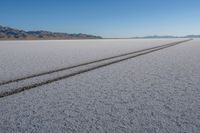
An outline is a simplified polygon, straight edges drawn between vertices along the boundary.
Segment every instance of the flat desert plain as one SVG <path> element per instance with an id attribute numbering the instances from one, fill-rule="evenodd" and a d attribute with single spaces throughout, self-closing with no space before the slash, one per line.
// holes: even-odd
<path id="1" fill-rule="evenodd" d="M 28 132 L 51 132 L 49 133 L 76 132 L 142 132 L 152 133 L 159 132 L 167 133 L 178 132 L 185 132 L 198 133 L 200 129 L 200 39 L 194 39 L 189 41 L 178 39 L 116 39 L 60 41 L 0 41 L 0 132 L 5 133 Z"/>

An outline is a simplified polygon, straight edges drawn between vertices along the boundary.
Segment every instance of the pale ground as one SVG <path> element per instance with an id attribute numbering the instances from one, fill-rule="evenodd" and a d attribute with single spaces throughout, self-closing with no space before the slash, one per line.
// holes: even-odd
<path id="1" fill-rule="evenodd" d="M 150 47 L 164 44 L 179 40 L 181 39 L 121 39 L 119 40 L 82 40 L 68 41 L 70 40 L 64 41 L 0 41 L 0 82 L 9 80 L 37 73 L 43 72 L 49 70 L 57 69 L 90 61 L 103 58 L 134 51 Z"/>
<path id="2" fill-rule="evenodd" d="M 124 132 L 171 133 L 183 132 L 190 133 L 198 133 L 200 130 L 200 58 L 200 40 L 193 40 L 193 41 L 132 59 L 115 64 L 73 77 L 17 94 L 0 99 L 0 132 L 4 133 L 27 132 L 89 132 Z"/>

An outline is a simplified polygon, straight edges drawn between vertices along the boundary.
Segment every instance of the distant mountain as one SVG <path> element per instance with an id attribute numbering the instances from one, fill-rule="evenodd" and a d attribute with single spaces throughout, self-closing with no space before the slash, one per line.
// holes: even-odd
<path id="1" fill-rule="evenodd" d="M 184 37 L 186 38 L 200 38 L 200 35 L 188 35 L 186 36 Z"/>
<path id="2" fill-rule="evenodd" d="M 141 38 L 179 38 L 176 36 L 168 36 L 170 35 L 166 36 L 161 36 L 156 35 L 152 36 L 146 36 Z"/>
<path id="3" fill-rule="evenodd" d="M 166 36 L 162 36 L 154 35 L 155 36 L 151 36 L 137 37 L 132 37 L 134 38 L 141 39 L 139 38 L 144 39 L 142 38 L 147 39 L 153 39 L 156 38 L 154 39 L 159 38 L 200 38 L 200 35 L 194 35 L 180 36 L 168 36 L 170 35 Z"/>
<path id="4" fill-rule="evenodd" d="M 75 34 L 61 33 L 57 32 L 41 31 L 28 31 L 20 30 L 8 27 L 4 27 L 0 25 L 0 40 L 52 40 L 69 39 L 100 39 L 103 37 L 91 35 L 79 33 L 80 34 Z"/>

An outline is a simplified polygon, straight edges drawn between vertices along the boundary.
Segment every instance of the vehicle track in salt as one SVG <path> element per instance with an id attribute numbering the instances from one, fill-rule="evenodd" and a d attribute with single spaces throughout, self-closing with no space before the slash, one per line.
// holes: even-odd
<path id="1" fill-rule="evenodd" d="M 54 82 L 64 79 L 81 74 L 87 72 L 100 68 L 117 63 L 140 56 L 148 54 L 157 51 L 170 47 L 186 42 L 193 40 L 191 39 L 186 39 L 188 40 L 179 41 L 167 44 L 149 48 L 132 52 L 127 53 L 114 56 L 106 58 L 88 62 L 68 67 L 52 70 L 45 72 L 40 73 L 12 80 L 6 81 L 0 83 L 0 98 L 1 98 L 19 93 L 24 91 Z"/>

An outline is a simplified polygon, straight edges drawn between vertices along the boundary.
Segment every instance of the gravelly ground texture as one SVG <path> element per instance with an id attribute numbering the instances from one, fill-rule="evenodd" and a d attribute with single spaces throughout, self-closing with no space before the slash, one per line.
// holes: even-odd
<path id="1" fill-rule="evenodd" d="M 73 77 L 59 81 L 11 96 L 5 97 L 0 99 L 0 132 L 4 133 L 27 132 L 48 132 L 53 133 L 72 132 L 115 132 L 157 133 L 185 133 L 199 133 L 200 129 L 200 53 L 200 40 L 197 39 L 192 41 L 149 54 L 115 64 Z"/>

